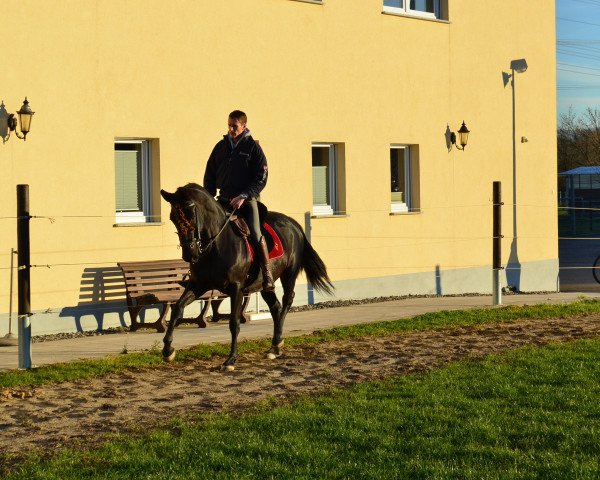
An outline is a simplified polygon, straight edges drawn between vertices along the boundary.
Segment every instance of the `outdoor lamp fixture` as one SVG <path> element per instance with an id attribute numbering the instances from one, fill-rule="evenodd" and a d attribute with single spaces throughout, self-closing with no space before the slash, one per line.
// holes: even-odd
<path id="1" fill-rule="evenodd" d="M 0 135 L 2 138 L 4 143 L 6 143 L 10 137 L 10 133 L 14 132 L 16 136 L 20 139 L 26 140 L 26 136 L 30 130 L 31 120 L 34 113 L 31 109 L 26 96 L 25 99 L 19 111 L 15 112 L 18 117 L 18 122 L 15 115 L 7 112 L 3 102 L 0 103 Z M 19 123 L 22 135 L 21 136 L 17 130 L 17 126 Z"/>
<path id="2" fill-rule="evenodd" d="M 461 128 L 458 131 L 458 136 L 459 144 L 457 144 L 457 137 L 455 132 L 451 132 L 450 137 L 451 143 L 458 149 L 463 151 L 466 146 L 468 141 L 468 137 L 470 132 L 463 121 Z"/>

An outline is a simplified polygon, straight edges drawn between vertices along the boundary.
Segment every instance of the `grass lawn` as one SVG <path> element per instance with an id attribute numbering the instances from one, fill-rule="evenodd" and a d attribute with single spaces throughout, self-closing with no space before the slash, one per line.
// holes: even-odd
<path id="1" fill-rule="evenodd" d="M 83 452 L 63 451 L 49 461 L 35 458 L 3 477 L 7 479 L 197 479 L 416 479 L 424 478 L 455 479 L 600 479 L 600 338 L 538 348 L 529 347 L 478 361 L 464 361 L 424 374 L 394 378 L 380 382 L 364 384 L 317 397 L 300 399 L 291 405 L 263 405 L 238 418 L 222 415 L 201 417 L 191 424 L 174 420 L 170 425 L 139 438 L 121 438 L 97 450 Z"/>

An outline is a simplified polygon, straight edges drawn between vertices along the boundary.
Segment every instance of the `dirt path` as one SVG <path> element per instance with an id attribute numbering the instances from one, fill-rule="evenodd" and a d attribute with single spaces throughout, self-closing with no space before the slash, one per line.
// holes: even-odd
<path id="1" fill-rule="evenodd" d="M 481 327 L 419 332 L 285 349 L 284 355 L 275 361 L 265 360 L 260 354 L 246 354 L 239 360 L 235 372 L 222 372 L 219 368 L 219 360 L 194 362 L 183 365 L 165 365 L 160 368 L 23 390 L 5 390 L 0 392 L 0 464 L 28 449 L 34 448 L 51 451 L 65 445 L 91 446 L 100 442 L 106 434 L 145 429 L 172 417 L 235 408 L 273 397 L 289 397 L 397 374 L 425 371 L 465 357 L 479 357 L 525 345 L 567 341 L 587 337 L 600 336 L 600 315 L 592 317 L 530 321 Z"/>

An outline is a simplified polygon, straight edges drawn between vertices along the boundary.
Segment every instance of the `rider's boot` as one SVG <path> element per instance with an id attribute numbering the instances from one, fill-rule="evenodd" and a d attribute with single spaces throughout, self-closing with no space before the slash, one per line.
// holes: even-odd
<path id="1" fill-rule="evenodd" d="M 268 251 L 265 239 L 262 236 L 257 251 L 258 255 L 261 269 L 263 276 L 263 282 L 262 291 L 274 291 L 274 282 L 272 274 L 269 267 L 269 262 Z"/>

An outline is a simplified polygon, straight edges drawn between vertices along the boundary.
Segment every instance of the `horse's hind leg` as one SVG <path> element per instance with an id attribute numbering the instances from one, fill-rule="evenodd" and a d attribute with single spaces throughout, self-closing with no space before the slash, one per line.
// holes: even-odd
<path id="1" fill-rule="evenodd" d="M 282 302 L 281 323 L 283 329 L 283 322 L 288 312 L 292 305 L 295 295 L 295 290 L 294 292 L 296 277 L 296 276 L 285 279 L 281 279 L 284 290 L 284 294 L 282 298 Z"/>
<path id="2" fill-rule="evenodd" d="M 195 300 L 196 297 L 193 291 L 187 289 L 172 307 L 170 320 L 163 340 L 164 346 L 162 352 L 164 361 L 170 362 L 174 360 L 175 356 L 175 351 L 171 346 L 173 338 L 173 332 L 176 325 L 183 315 L 184 308 Z"/>
<path id="3" fill-rule="evenodd" d="M 264 292 L 263 297 L 269 306 L 274 324 L 274 331 L 271 349 L 267 353 L 267 357 L 273 359 L 281 355 L 284 342 L 283 329 L 285 318 L 292 304 L 295 295 L 294 291 L 296 276 L 284 273 L 281 277 L 281 282 L 284 289 L 284 293 L 281 306 L 273 293 L 275 302 L 273 309 L 269 303 L 269 299 L 265 296 L 270 292 Z"/>

